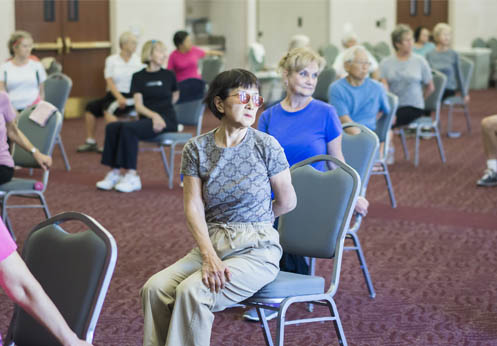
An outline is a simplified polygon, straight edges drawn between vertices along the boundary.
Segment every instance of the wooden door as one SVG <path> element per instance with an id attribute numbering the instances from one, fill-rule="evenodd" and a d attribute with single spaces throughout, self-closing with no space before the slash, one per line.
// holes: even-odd
<path id="1" fill-rule="evenodd" d="M 105 59 L 110 53 L 109 0 L 46 0 L 42 1 L 24 0 L 15 0 L 16 29 L 29 31 L 33 36 L 35 44 L 32 53 L 40 58 L 48 56 L 54 57 L 63 67 L 63 72 L 72 78 L 73 86 L 70 99 L 66 107 L 66 116 L 79 116 L 88 99 L 102 96 L 105 92 L 105 82 L 103 75 Z"/>
<path id="2" fill-rule="evenodd" d="M 408 24 L 413 30 L 419 26 L 423 26 L 427 28 L 431 31 L 436 24 L 440 22 L 448 23 L 448 0 L 397 0 L 397 23 Z"/>

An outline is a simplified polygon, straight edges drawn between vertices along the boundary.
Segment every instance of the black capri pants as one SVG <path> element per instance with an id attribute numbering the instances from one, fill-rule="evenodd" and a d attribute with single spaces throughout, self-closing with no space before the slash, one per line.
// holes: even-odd
<path id="1" fill-rule="evenodd" d="M 111 92 L 107 92 L 105 96 L 102 98 L 90 101 L 86 106 L 85 110 L 90 113 L 97 117 L 103 117 L 105 111 L 110 105 L 110 104 L 116 100 L 115 96 Z M 134 109 L 134 106 L 127 106 L 123 109 L 117 108 L 114 115 L 118 116 L 127 115 L 130 111 Z M 129 93 L 122 93 L 123 97 L 128 99 L 133 97 L 133 95 Z"/>

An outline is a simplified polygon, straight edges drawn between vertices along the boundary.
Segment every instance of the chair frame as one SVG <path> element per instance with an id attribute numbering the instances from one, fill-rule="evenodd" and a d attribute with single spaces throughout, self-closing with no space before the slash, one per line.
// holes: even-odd
<path id="1" fill-rule="evenodd" d="M 384 143 L 383 147 L 376 160 L 375 164 L 377 163 L 381 165 L 382 169 L 381 171 L 372 171 L 371 175 L 384 175 L 392 208 L 396 208 L 397 205 L 389 171 L 388 166 L 386 161 L 389 151 L 391 141 L 388 134 L 391 130 L 393 122 L 398 106 L 398 97 L 390 92 L 387 92 L 387 96 L 390 104 L 390 114 L 383 114 L 381 118 L 377 122 L 377 128 L 376 132 L 379 138 L 380 143 Z M 383 128 L 380 129 L 381 125 Z"/>
<path id="2" fill-rule="evenodd" d="M 341 345 L 347 345 L 345 334 L 341 323 L 336 305 L 333 298 L 337 291 L 338 287 L 345 239 L 350 223 L 354 208 L 359 192 L 361 183 L 358 173 L 352 168 L 339 160 L 328 155 L 319 155 L 298 163 L 291 167 L 291 171 L 308 164 L 320 161 L 330 161 L 336 166 L 343 170 L 353 178 L 354 186 L 347 204 L 347 210 L 342 221 L 337 238 L 334 254 L 333 268 L 330 285 L 327 291 L 320 294 L 297 296 L 266 298 L 259 298 L 253 297 L 248 299 L 243 303 L 256 308 L 263 331 L 264 338 L 268 346 L 274 346 L 267 320 L 263 309 L 278 311 L 276 341 L 276 345 L 282 346 L 284 341 L 284 326 L 303 323 L 332 321 L 338 338 Z M 327 316 L 286 321 L 285 318 L 288 308 L 295 303 L 310 303 L 327 306 L 330 312 L 330 317 Z M 280 221 L 279 228 L 281 231 L 282 224 Z M 279 308 L 273 305 L 279 303 Z"/>
<path id="3" fill-rule="evenodd" d="M 440 114 L 443 92 L 445 89 L 447 79 L 445 75 L 436 70 L 432 70 L 433 78 L 440 78 L 441 81 L 439 86 L 435 85 L 435 89 L 432 95 L 429 96 L 429 99 L 434 98 L 434 106 L 427 109 L 435 112 L 435 120 L 431 117 L 420 117 L 404 127 L 399 128 L 399 133 L 400 135 L 404 153 L 406 159 L 409 160 L 409 153 L 407 147 L 404 129 L 406 127 L 412 127 L 416 130 L 415 139 L 415 150 L 414 165 L 417 167 L 419 163 L 419 147 L 421 134 L 421 130 L 428 130 L 431 132 L 422 134 L 427 135 L 431 138 L 436 137 L 438 148 L 442 163 L 446 162 L 444 151 L 439 128 L 440 122 Z"/>
<path id="4" fill-rule="evenodd" d="M 100 223 L 93 218 L 85 214 L 76 212 L 65 212 L 56 215 L 53 217 L 40 223 L 32 229 L 27 239 L 36 232 L 47 226 L 54 225 L 58 226 L 63 223 L 69 221 L 78 221 L 82 223 L 86 226 L 105 242 L 107 252 L 103 269 L 98 281 L 97 287 L 99 287 L 98 292 L 93 298 L 89 313 L 89 317 L 86 322 L 83 331 L 83 339 L 90 343 L 93 341 L 94 333 L 98 319 L 100 315 L 115 267 L 117 260 L 117 245 L 115 240 L 111 233 L 104 228 Z M 10 323 L 5 345 L 14 345 L 13 336 L 13 329 L 15 322 L 15 314 Z"/>
<path id="5" fill-rule="evenodd" d="M 44 194 L 47 187 L 49 175 L 49 170 L 45 170 L 42 177 L 43 189 L 40 191 L 34 189 L 28 190 L 20 190 L 2 191 L 0 186 L 0 201 L 2 213 L 1 215 L 13 239 L 16 239 L 11 221 L 8 215 L 8 209 L 40 208 L 42 208 L 47 219 L 51 216 Z M 52 138 L 47 150 L 44 154 L 51 156 L 56 142 L 56 138 L 59 136 L 62 125 L 62 114 L 57 110 L 52 117 L 56 117 L 56 124 Z M 8 199 L 13 196 L 20 196 L 30 198 L 37 198 L 40 202 L 40 204 L 34 204 L 8 205 Z M 15 157 L 15 152 L 18 148 L 14 146 L 14 159 Z M 24 180 L 21 178 L 13 178 L 13 180 Z M 31 166 L 27 168 L 34 168 Z"/>

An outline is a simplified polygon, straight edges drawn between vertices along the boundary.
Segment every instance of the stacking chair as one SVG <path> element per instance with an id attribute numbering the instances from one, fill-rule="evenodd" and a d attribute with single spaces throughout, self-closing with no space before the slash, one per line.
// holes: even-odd
<path id="1" fill-rule="evenodd" d="M 361 179 L 361 186 L 359 196 L 365 197 L 368 183 L 375 160 L 378 156 L 379 144 L 378 136 L 374 132 L 362 125 L 354 123 L 348 123 L 341 125 L 344 130 L 351 127 L 358 128 L 361 132 L 355 135 L 349 135 L 344 131 L 342 136 L 342 150 L 346 163 L 356 170 Z M 343 249 L 356 251 L 369 293 L 372 299 L 376 296 L 363 251 L 360 242 L 359 238 L 357 233 L 362 223 L 362 215 L 356 215 L 355 221 L 351 227 L 347 232 L 347 239 L 352 240 L 354 246 L 347 246 Z M 314 271 L 313 267 L 310 268 Z"/>
<path id="2" fill-rule="evenodd" d="M 81 338 L 91 343 L 93 338 L 94 332 L 113 273 L 117 258 L 117 247 L 114 238 L 105 228 L 92 218 L 83 214 L 72 212 L 57 215 L 39 224 L 32 230 L 24 244 L 22 256 L 29 269 L 59 310 L 72 330 Z M 9 328 L 5 345 L 37 346 L 42 345 L 59 345 L 55 338 L 40 324 L 20 308 L 16 307 Z M 67 221 L 77 222 L 88 229 L 86 231 L 70 234 L 60 225 Z"/>
<path id="3" fill-rule="evenodd" d="M 152 139 L 142 140 L 145 142 L 157 144 L 158 148 L 155 151 L 160 151 L 163 163 L 166 173 L 168 176 L 168 185 L 171 190 L 173 188 L 174 168 L 174 162 L 175 154 L 182 152 L 176 150 L 176 146 L 185 144 L 189 139 L 193 137 L 191 133 L 177 132 L 167 132 L 158 135 Z M 177 115 L 178 123 L 185 125 L 196 126 L 196 136 L 200 135 L 201 131 L 204 108 L 203 99 L 196 100 L 174 105 Z M 170 147 L 169 158 L 167 158 L 164 147 Z"/>
<path id="4" fill-rule="evenodd" d="M 201 76 L 202 74 L 202 79 L 208 84 L 210 84 L 218 74 L 222 71 L 224 64 L 223 60 L 222 58 L 213 56 L 215 57 L 207 57 L 201 60 L 202 71 Z"/>
<path id="5" fill-rule="evenodd" d="M 327 68 L 322 71 L 318 78 L 314 94 L 313 95 L 314 98 L 322 101 L 328 103 L 328 90 L 331 83 L 335 80 L 336 74 L 335 70 L 332 68 Z"/>
<path id="6" fill-rule="evenodd" d="M 464 99 L 469 93 L 470 83 L 473 71 L 474 63 L 470 60 L 466 58 L 461 56 L 459 60 L 462 81 L 458 88 L 460 92 L 460 95 L 456 95 L 446 98 L 443 102 L 443 104 L 449 107 L 448 114 L 448 119 L 447 132 L 449 136 L 451 136 L 452 130 L 452 116 L 454 107 L 462 107 L 464 113 L 466 118 L 467 129 L 468 133 L 471 133 L 471 124 L 469 112 L 468 107 Z"/>
<path id="7" fill-rule="evenodd" d="M 43 186 L 42 190 L 35 189 L 36 180 L 31 179 L 15 178 L 8 182 L 0 185 L 0 201 L 2 208 L 2 219 L 5 221 L 12 236 L 15 239 L 11 222 L 8 216 L 7 210 L 14 208 L 42 208 L 47 218 L 50 218 L 50 213 L 44 195 L 48 183 L 49 171 L 44 171 L 42 180 Z M 62 125 L 62 116 L 60 112 L 56 111 L 48 120 L 44 128 L 28 118 L 35 107 L 32 106 L 25 109 L 20 115 L 18 119 L 18 126 L 21 131 L 42 154 L 51 155 Z M 33 155 L 15 144 L 13 151 L 13 157 L 15 165 L 26 168 L 41 168 L 38 163 L 34 160 Z M 39 199 L 40 204 L 30 205 L 23 204 L 19 205 L 9 205 L 8 201 L 11 196 L 16 196 Z"/>
<path id="8" fill-rule="evenodd" d="M 376 162 L 381 165 L 381 171 L 374 171 L 370 174 L 375 175 L 384 175 L 387 186 L 392 207 L 396 209 L 396 201 L 389 173 L 388 166 L 386 162 L 389 150 L 390 142 L 388 139 L 388 133 L 392 126 L 393 122 L 398 106 L 398 97 L 390 92 L 387 92 L 387 95 L 390 107 L 390 113 L 382 115 L 377 121 L 376 126 L 376 133 L 379 139 L 380 143 L 384 143 L 381 151 L 377 157 Z"/>
<path id="9" fill-rule="evenodd" d="M 472 45 L 470 45 L 474 48 L 486 48 L 486 43 L 482 38 L 478 37 L 472 41 Z"/>
<path id="10" fill-rule="evenodd" d="M 323 277 L 298 274 L 280 271 L 275 280 L 262 288 L 253 296 L 243 303 L 255 307 L 258 313 L 267 345 L 273 346 L 273 342 L 263 308 L 278 312 L 276 345 L 284 345 L 284 329 L 286 325 L 323 321 L 332 321 L 341 345 L 347 345 L 346 339 L 333 297 L 338 289 L 344 242 L 361 184 L 359 176 L 355 170 L 339 160 L 327 155 L 320 155 L 303 161 L 291 167 L 292 182 L 298 198 L 297 208 L 279 218 L 280 243 L 285 251 L 296 255 L 330 259 L 334 259 L 330 287 L 325 292 L 325 281 Z M 286 321 L 286 312 L 293 303 L 310 303 L 328 306 L 331 316 Z M 337 168 L 326 172 L 317 171 L 310 164 L 323 160 L 332 162 Z"/>
<path id="11" fill-rule="evenodd" d="M 55 73 L 50 75 L 49 75 L 45 82 L 44 82 L 45 100 L 55 106 L 59 111 L 64 116 L 65 106 L 68 98 L 72 87 L 72 81 L 67 75 L 60 73 Z M 65 165 L 67 172 L 71 169 L 60 134 L 56 137 L 56 144 L 59 146 Z"/>
<path id="12" fill-rule="evenodd" d="M 418 167 L 419 159 L 419 145 L 421 134 L 425 138 L 436 138 L 441 160 L 444 164 L 446 162 L 443 146 L 441 139 L 439 127 L 440 121 L 440 116 L 441 102 L 447 79 L 445 75 L 438 71 L 434 70 L 432 72 L 435 89 L 433 93 L 425 100 L 425 108 L 435 114 L 435 118 L 424 116 L 417 119 L 412 122 L 407 126 L 415 130 L 415 152 L 414 165 Z M 409 155 L 406 143 L 404 128 L 399 129 L 404 152 L 406 159 L 409 159 Z"/>
<path id="13" fill-rule="evenodd" d="M 326 68 L 330 68 L 332 67 L 335 60 L 339 53 L 339 52 L 338 48 L 334 45 L 330 43 L 330 44 L 327 45 L 321 48 L 319 52 L 325 59 L 326 61 Z"/>
<path id="14" fill-rule="evenodd" d="M 384 58 L 389 56 L 391 54 L 389 45 L 386 42 L 382 41 L 378 43 L 373 47 L 375 54 L 374 54 L 378 61 L 378 63 Z"/>

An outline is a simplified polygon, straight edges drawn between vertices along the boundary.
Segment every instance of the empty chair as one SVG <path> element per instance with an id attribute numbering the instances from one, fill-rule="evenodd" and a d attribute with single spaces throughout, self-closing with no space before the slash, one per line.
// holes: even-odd
<path id="1" fill-rule="evenodd" d="M 19 208 L 42 208 L 47 218 L 51 216 L 44 196 L 44 193 L 48 185 L 49 170 L 43 171 L 42 182 L 43 186 L 41 190 L 37 189 L 35 185 L 37 181 L 33 179 L 15 178 L 4 184 L 0 185 L 0 202 L 2 206 L 2 218 L 8 227 L 14 239 L 13 227 L 8 216 L 8 209 Z M 20 115 L 18 119 L 18 126 L 21 131 L 40 152 L 46 155 L 51 155 L 62 125 L 62 115 L 57 111 L 50 117 L 43 128 L 28 118 L 35 107 L 32 106 L 25 109 Z M 15 144 L 13 151 L 13 157 L 15 165 L 26 168 L 41 168 L 31 153 L 26 151 Z M 37 198 L 41 204 L 29 205 L 24 204 L 16 205 L 8 204 L 9 198 L 13 196 L 27 197 L 31 199 Z"/>
<path id="2" fill-rule="evenodd" d="M 469 134 L 471 131 L 471 124 L 469 112 L 467 103 L 465 102 L 465 98 L 469 93 L 469 88 L 474 66 L 474 63 L 470 60 L 466 58 L 461 56 L 459 60 L 461 72 L 462 80 L 462 85 L 458 85 L 458 90 L 460 93 L 460 95 L 455 95 L 447 98 L 442 102 L 449 107 L 448 115 L 448 119 L 447 130 L 449 137 L 452 132 L 452 119 L 453 111 L 455 107 L 461 107 L 463 111 L 466 118 L 467 130 Z"/>
<path id="3" fill-rule="evenodd" d="M 419 145 L 421 134 L 425 138 L 436 138 L 441 160 L 444 164 L 446 160 L 439 130 L 440 116 L 441 102 L 447 79 L 445 75 L 438 71 L 434 70 L 432 72 L 435 89 L 433 93 L 425 100 L 425 108 L 435 114 L 434 120 L 431 116 L 426 116 L 418 118 L 406 126 L 415 129 L 415 152 L 414 165 L 418 167 L 419 159 Z M 406 143 L 404 128 L 399 129 L 404 152 L 406 159 L 409 159 L 409 155 Z"/>
<path id="4" fill-rule="evenodd" d="M 375 162 L 381 166 L 381 170 L 373 170 L 372 175 L 384 175 L 392 207 L 396 209 L 396 201 L 386 160 L 389 152 L 390 141 L 388 138 L 388 134 L 391 129 L 398 106 L 398 97 L 387 91 L 387 95 L 390 107 L 390 113 L 382 116 L 377 120 L 376 131 L 375 131 L 380 141 L 383 145 Z"/>
<path id="5" fill-rule="evenodd" d="M 474 48 L 484 48 L 486 47 L 486 43 L 485 42 L 482 38 L 478 37 L 479 38 L 475 38 L 472 42 L 472 45 L 470 45 Z"/>
<path id="6" fill-rule="evenodd" d="M 326 62 L 326 66 L 327 68 L 331 68 L 339 52 L 338 48 L 334 45 L 330 43 L 319 50 L 319 53 L 325 58 Z"/>
<path id="7" fill-rule="evenodd" d="M 168 185 L 171 190 L 173 188 L 174 170 L 174 162 L 175 154 L 182 152 L 176 150 L 176 146 L 184 144 L 192 137 L 192 133 L 178 132 L 167 132 L 158 135 L 155 137 L 143 141 L 149 143 L 154 143 L 158 145 L 157 151 L 160 151 L 165 171 L 168 176 Z M 203 99 L 196 100 L 174 105 L 176 111 L 178 123 L 179 124 L 187 125 L 196 127 L 195 137 L 201 133 L 201 131 L 204 108 Z M 170 147 L 169 158 L 167 156 L 164 147 Z"/>
<path id="8" fill-rule="evenodd" d="M 328 102 L 328 89 L 331 84 L 335 80 L 336 74 L 334 68 L 326 68 L 319 74 L 315 90 L 313 96 L 316 99 L 320 100 L 324 102 Z"/>
<path id="9" fill-rule="evenodd" d="M 216 56 L 210 56 L 201 60 L 201 71 L 202 79 L 208 84 L 210 84 L 218 74 L 222 71 L 224 64 L 223 58 Z"/>
<path id="10" fill-rule="evenodd" d="M 65 106 L 71 90 L 72 88 L 72 80 L 66 75 L 62 73 L 54 73 L 50 74 L 44 83 L 45 100 L 55 106 L 64 117 Z M 71 169 L 60 134 L 56 137 L 56 143 L 59 146 L 65 165 L 67 172 Z"/>
<path id="11" fill-rule="evenodd" d="M 375 160 L 378 156 L 379 142 L 378 136 L 374 132 L 362 125 L 354 123 L 347 123 L 342 125 L 343 130 L 349 127 L 354 127 L 360 129 L 360 133 L 355 135 L 351 135 L 344 131 L 342 135 L 342 150 L 345 160 L 359 175 L 361 179 L 361 187 L 359 196 L 366 197 L 366 190 Z M 356 215 L 354 223 L 347 232 L 347 238 L 353 241 L 353 246 L 346 246 L 343 250 L 352 250 L 356 252 L 365 280 L 370 295 L 373 299 L 376 295 L 374 289 L 360 241 L 357 233 L 362 223 L 362 215 Z"/>
<path id="12" fill-rule="evenodd" d="M 378 43 L 373 47 L 375 54 L 375 56 L 379 62 L 385 57 L 389 56 L 391 53 L 389 45 L 386 42 L 382 41 Z"/>
<path id="13" fill-rule="evenodd" d="M 33 229 L 24 243 L 22 256 L 29 269 L 59 310 L 73 331 L 81 338 L 91 343 L 96 325 L 115 266 L 117 257 L 117 247 L 113 236 L 95 220 L 88 216 L 78 213 L 70 212 L 57 215 L 52 218 L 41 223 Z M 9 329 L 5 345 L 37 346 L 42 345 L 60 345 L 53 336 L 40 324 L 21 309 L 16 307 Z M 67 221 L 76 221 L 83 224 L 85 231 L 72 234 L 66 232 L 60 225 Z"/>
<path id="14" fill-rule="evenodd" d="M 360 188 L 360 178 L 356 171 L 339 160 L 327 155 L 319 155 L 303 161 L 291 167 L 292 182 L 298 199 L 297 207 L 292 211 L 280 217 L 279 224 L 280 242 L 284 251 L 302 256 L 330 259 L 334 259 L 330 287 L 325 291 L 325 281 L 323 277 L 298 274 L 281 271 L 274 281 L 265 286 L 244 303 L 257 308 L 267 345 L 274 345 L 263 309 L 278 311 L 276 345 L 284 345 L 284 329 L 286 325 L 322 321 L 332 321 L 341 345 L 347 345 L 346 339 L 335 303 L 333 299 L 338 287 L 345 238 Z M 328 306 L 331 316 L 286 321 L 286 312 L 293 303 L 310 303 Z M 332 162 L 337 168 L 326 172 L 317 171 L 310 164 L 323 160 Z"/>
<path id="15" fill-rule="evenodd" d="M 265 68 L 265 49 L 263 45 L 259 43 L 255 42 L 250 45 L 248 53 L 248 57 L 249 69 L 250 71 L 256 73 L 254 72 L 263 71 Z"/>

